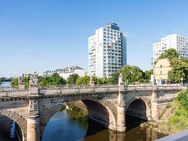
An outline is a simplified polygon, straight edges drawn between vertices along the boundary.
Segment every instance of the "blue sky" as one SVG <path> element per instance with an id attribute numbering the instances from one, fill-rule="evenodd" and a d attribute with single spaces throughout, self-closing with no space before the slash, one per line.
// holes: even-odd
<path id="1" fill-rule="evenodd" d="M 188 0 L 0 0 L 0 76 L 12 76 L 34 71 L 41 72 L 73 65 L 78 65 L 87 70 L 87 47 L 88 37 L 94 33 L 96 29 L 112 21 L 116 22 L 120 27 L 121 31 L 127 34 L 128 46 L 128 64 L 138 66 L 144 70 L 151 68 L 152 47 L 152 43 L 159 40 L 162 37 L 168 34 L 175 33 L 179 33 L 184 35 L 188 35 Z"/>

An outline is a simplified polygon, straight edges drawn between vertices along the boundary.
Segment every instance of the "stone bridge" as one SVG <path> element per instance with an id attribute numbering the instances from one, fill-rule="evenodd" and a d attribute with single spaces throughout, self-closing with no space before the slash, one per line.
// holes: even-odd
<path id="1" fill-rule="evenodd" d="M 143 119 L 150 120 L 157 120 L 160 118 L 164 118 L 167 113 L 169 117 L 170 112 L 168 110 L 169 105 L 177 94 L 187 87 L 180 85 L 164 85 L 160 86 L 146 85 L 131 85 L 127 86 L 123 83 L 119 83 L 118 85 L 86 86 L 84 87 L 67 87 L 45 88 L 39 88 L 37 84 L 30 85 L 30 88 L 27 90 L 23 89 L 11 90 L 0 90 L 0 115 L 5 116 L 15 121 L 20 128 L 22 133 L 22 141 L 37 141 L 41 140 L 43 130 L 45 126 L 53 115 L 62 108 L 62 104 L 67 102 L 82 101 L 85 105 L 89 113 L 89 117 L 97 122 L 110 129 L 117 132 L 122 132 L 126 131 L 126 115 L 130 115 L 138 117 Z"/>

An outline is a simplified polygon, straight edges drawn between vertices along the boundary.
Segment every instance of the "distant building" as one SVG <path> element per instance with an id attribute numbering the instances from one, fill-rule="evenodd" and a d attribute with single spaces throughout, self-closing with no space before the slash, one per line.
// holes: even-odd
<path id="1" fill-rule="evenodd" d="M 180 55 L 184 58 L 188 58 L 188 38 L 185 36 L 177 34 L 173 34 L 162 38 L 161 39 L 159 42 L 153 43 L 153 62 L 154 62 L 158 59 L 162 52 L 163 54 L 164 52 L 164 51 L 169 49 L 172 48 L 176 49 L 176 51 L 180 53 Z"/>
<path id="2" fill-rule="evenodd" d="M 122 32 L 120 30 L 116 23 L 111 23 L 107 25 L 96 30 L 95 35 L 92 36 L 88 38 L 88 72 L 90 76 L 104 77 L 105 76 L 109 77 L 110 76 L 124 65 L 127 63 L 127 43 L 126 38 Z"/>
<path id="3" fill-rule="evenodd" d="M 160 85 L 161 84 L 163 84 L 167 82 L 168 77 L 168 73 L 171 69 L 170 65 L 170 61 L 166 58 L 161 59 L 157 60 L 158 61 L 154 64 L 153 71 L 153 78 L 155 82 L 156 83 Z"/>
<path id="4" fill-rule="evenodd" d="M 73 66 L 71 67 L 67 67 L 58 72 L 59 75 L 65 79 L 67 79 L 70 75 L 74 74 L 78 74 L 80 77 L 85 75 L 85 72 L 83 68 L 77 66 Z"/>
<path id="5" fill-rule="evenodd" d="M 86 74 L 83 68 L 82 68 L 78 66 L 73 66 L 71 67 L 67 67 L 63 69 L 58 69 L 51 71 L 52 70 L 48 70 L 41 75 L 41 76 L 45 76 L 43 77 L 48 76 L 52 76 L 54 73 L 58 73 L 59 75 L 60 76 L 64 78 L 65 79 L 67 79 L 70 75 L 74 74 L 78 74 L 80 76 L 84 76 Z"/>
<path id="6" fill-rule="evenodd" d="M 51 76 L 56 72 L 49 70 L 48 70 L 44 72 L 43 75 L 44 76 Z"/>

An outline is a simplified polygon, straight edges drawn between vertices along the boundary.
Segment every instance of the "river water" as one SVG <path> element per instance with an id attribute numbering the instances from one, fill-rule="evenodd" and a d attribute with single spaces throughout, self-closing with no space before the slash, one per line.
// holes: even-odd
<path id="1" fill-rule="evenodd" d="M 152 130 L 153 129 L 142 128 L 138 126 L 133 128 L 132 127 L 125 133 L 115 133 L 112 131 L 104 128 L 97 124 L 90 121 L 87 121 L 87 123 L 85 123 L 71 119 L 67 113 L 65 112 L 57 112 L 52 118 L 47 125 L 45 129 L 43 134 L 42 141 L 93 141 L 151 141 L 161 137 L 165 136 L 165 134 L 159 133 Z M 137 121 L 136 119 L 131 117 L 128 122 L 132 122 L 131 126 L 132 125 L 138 125 Z"/>
<path id="2" fill-rule="evenodd" d="M 9 87 L 11 87 L 11 81 L 5 81 L 0 84 L 0 88 Z"/>

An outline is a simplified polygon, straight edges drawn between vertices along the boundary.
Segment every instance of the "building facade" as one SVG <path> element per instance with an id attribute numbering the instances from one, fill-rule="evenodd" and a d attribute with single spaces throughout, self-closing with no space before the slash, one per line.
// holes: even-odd
<path id="1" fill-rule="evenodd" d="M 73 74 L 77 74 L 81 77 L 85 75 L 85 72 L 83 68 L 77 66 L 73 66 L 71 67 L 67 67 L 61 70 L 61 72 L 59 72 L 59 75 L 65 79 L 66 80 L 69 76 Z"/>
<path id="2" fill-rule="evenodd" d="M 50 70 L 45 71 L 44 73 L 40 74 L 40 76 L 47 77 L 51 76 L 56 73 L 58 73 L 60 77 L 65 78 L 63 79 L 67 79 L 70 75 L 75 74 L 77 74 L 81 77 L 85 75 L 86 73 L 83 68 L 82 68 L 78 66 L 70 66 L 72 67 L 68 67 L 61 69 L 57 69 L 52 71 Z"/>
<path id="3" fill-rule="evenodd" d="M 104 77 L 104 76 L 108 77 L 118 70 L 124 65 L 127 63 L 127 43 L 125 35 L 122 33 L 116 23 L 111 23 L 107 25 L 96 30 L 95 35 L 89 37 L 88 40 L 88 74 L 91 76 Z"/>
<path id="4" fill-rule="evenodd" d="M 158 59 L 153 68 L 153 76 L 155 83 L 159 85 L 162 84 L 167 83 L 168 75 L 168 73 L 171 69 L 170 64 L 170 60 L 169 62 L 168 58 L 164 58 L 162 59 Z"/>
<path id="5" fill-rule="evenodd" d="M 185 36 L 177 34 L 173 34 L 169 35 L 163 38 L 158 42 L 153 43 L 153 62 L 155 62 L 161 54 L 162 53 L 164 53 L 164 51 L 169 49 L 172 48 L 176 49 L 180 54 L 183 58 L 188 58 L 188 38 Z"/>

